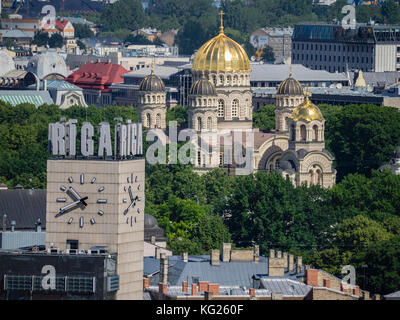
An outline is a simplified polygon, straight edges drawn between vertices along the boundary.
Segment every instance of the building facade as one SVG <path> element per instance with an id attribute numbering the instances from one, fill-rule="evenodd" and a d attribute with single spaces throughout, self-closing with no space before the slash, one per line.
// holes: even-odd
<path id="1" fill-rule="evenodd" d="M 298 63 L 315 70 L 326 70 L 330 72 L 346 72 L 349 70 L 359 70 L 373 72 L 400 71 L 400 34 L 398 26 L 366 24 L 357 24 L 355 29 L 345 29 L 339 24 L 302 23 L 295 26 L 292 41 L 292 63 Z"/>

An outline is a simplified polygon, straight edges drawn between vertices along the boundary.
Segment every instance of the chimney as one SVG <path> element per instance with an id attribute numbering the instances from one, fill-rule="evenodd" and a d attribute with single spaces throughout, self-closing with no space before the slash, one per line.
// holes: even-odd
<path id="1" fill-rule="evenodd" d="M 16 221 L 14 220 L 12 220 L 10 226 L 11 224 L 11 232 L 14 232 L 15 230 Z"/>
<path id="2" fill-rule="evenodd" d="M 151 236 L 150 241 L 151 244 L 155 245 L 156 241 L 156 237 L 155 236 Z"/>
<path id="3" fill-rule="evenodd" d="M 155 257 L 156 259 L 160 259 L 161 252 L 161 248 L 157 247 L 155 249 Z"/>
<path id="4" fill-rule="evenodd" d="M 285 268 L 288 268 L 288 253 L 284 252 L 283 253 L 283 257 L 285 264 Z"/>
<path id="5" fill-rule="evenodd" d="M 362 291 L 362 296 L 364 300 L 370 300 L 370 295 L 369 291 Z"/>
<path id="6" fill-rule="evenodd" d="M 282 251 L 277 251 L 276 258 L 280 258 L 278 259 L 282 258 Z"/>
<path id="7" fill-rule="evenodd" d="M 143 278 L 143 288 L 145 289 L 149 287 L 149 285 L 150 281 L 149 280 L 151 279 L 147 278 Z"/>
<path id="8" fill-rule="evenodd" d="M 231 243 L 223 243 L 222 254 L 222 261 L 224 262 L 228 262 L 230 261 L 230 257 L 231 247 L 232 246 Z"/>
<path id="9" fill-rule="evenodd" d="M 302 256 L 297 256 L 296 267 L 296 272 L 297 274 L 301 272 L 302 268 Z"/>
<path id="10" fill-rule="evenodd" d="M 259 245 L 254 245 L 254 262 L 258 263 L 259 262 L 260 252 Z"/>
<path id="11" fill-rule="evenodd" d="M 37 221 L 35 224 L 35 231 L 37 232 L 41 232 L 41 221 L 39 217 Z"/>
<path id="12" fill-rule="evenodd" d="M 206 292 L 211 292 L 213 296 L 218 296 L 219 294 L 219 284 L 209 284 L 208 287 L 208 291 Z"/>
<path id="13" fill-rule="evenodd" d="M 275 250 L 274 249 L 270 249 L 269 258 L 275 258 Z"/>
<path id="14" fill-rule="evenodd" d="M 159 286 L 159 293 L 160 297 L 162 295 L 166 295 L 168 292 L 168 285 L 165 283 L 161 283 L 160 281 Z"/>
<path id="15" fill-rule="evenodd" d="M 249 290 L 249 294 L 251 299 L 254 299 L 256 295 L 256 292 L 254 288 L 250 288 Z"/>
<path id="16" fill-rule="evenodd" d="M 312 270 L 307 270 L 306 273 L 306 284 L 310 286 L 318 286 L 318 270 L 314 269 Z"/>
<path id="17" fill-rule="evenodd" d="M 289 271 L 293 271 L 294 265 L 294 256 L 293 254 L 289 254 L 288 257 L 288 267 Z"/>
<path id="18" fill-rule="evenodd" d="M 192 284 L 191 289 L 191 295 L 193 296 L 197 296 L 197 286 L 196 284 Z"/>
<path id="19" fill-rule="evenodd" d="M 187 264 L 188 260 L 188 252 L 184 252 L 183 254 L 182 252 L 182 258 L 183 262 L 186 262 Z"/>
<path id="20" fill-rule="evenodd" d="M 6 230 L 7 216 L 8 215 L 4 214 L 2 220 L 3 232 L 7 231 Z"/>
<path id="21" fill-rule="evenodd" d="M 183 281 L 182 284 L 182 292 L 187 293 L 188 291 L 188 283 L 187 281 Z"/>
<path id="22" fill-rule="evenodd" d="M 212 249 L 211 252 L 211 265 L 219 265 L 220 263 L 220 251 L 217 249 Z"/>
<path id="23" fill-rule="evenodd" d="M 353 294 L 357 296 L 360 296 L 360 290 L 359 286 L 355 286 L 353 289 Z"/>
<path id="24" fill-rule="evenodd" d="M 212 300 L 213 296 L 213 293 L 209 291 L 206 291 L 205 294 L 205 300 Z"/>
<path id="25" fill-rule="evenodd" d="M 161 253 L 160 258 L 160 279 L 161 283 L 166 284 L 167 284 L 168 280 L 168 258 L 167 258 L 165 253 Z"/>

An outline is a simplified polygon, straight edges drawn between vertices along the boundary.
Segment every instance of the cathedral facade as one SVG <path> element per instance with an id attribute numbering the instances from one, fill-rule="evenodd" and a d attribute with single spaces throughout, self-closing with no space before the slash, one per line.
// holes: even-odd
<path id="1" fill-rule="evenodd" d="M 251 139 L 245 138 L 240 141 L 243 149 L 250 148 L 252 154 L 251 161 L 252 171 L 278 172 L 292 181 L 295 186 L 317 184 L 327 188 L 335 185 L 336 171 L 332 165 L 334 158 L 325 148 L 324 132 L 325 128 L 325 120 L 319 108 L 309 100 L 309 95 L 291 74 L 279 85 L 276 96 L 275 123 L 275 130 L 268 132 L 262 132 L 257 128 L 253 128 L 252 117 L 252 94 L 250 84 L 250 62 L 243 47 L 225 35 L 221 15 L 221 24 L 219 34 L 204 44 L 196 53 L 192 66 L 193 83 L 189 93 L 188 120 L 189 128 L 195 130 L 199 137 L 195 145 L 196 150 L 195 171 L 201 174 L 217 167 L 240 168 L 232 159 L 232 150 L 235 143 L 235 131 L 241 131 L 242 137 L 251 135 Z M 166 107 L 161 103 L 153 105 L 145 103 L 140 107 L 141 117 L 145 127 L 154 128 L 144 110 L 161 110 L 163 106 L 166 113 Z M 160 111 L 156 111 L 163 117 L 161 129 L 165 129 L 165 115 Z M 209 140 L 209 133 L 216 133 L 217 139 Z M 152 90 L 143 90 L 144 95 L 151 94 Z M 149 81 L 147 76 L 142 82 Z"/>

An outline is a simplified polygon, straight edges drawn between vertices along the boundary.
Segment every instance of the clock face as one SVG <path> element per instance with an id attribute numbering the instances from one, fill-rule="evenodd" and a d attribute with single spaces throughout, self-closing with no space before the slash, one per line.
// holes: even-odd
<path id="1" fill-rule="evenodd" d="M 107 199 L 101 194 L 105 191 L 105 187 L 96 183 L 96 177 L 89 177 L 89 181 L 83 172 L 78 177 L 68 176 L 65 183 L 66 184 L 60 185 L 60 190 L 65 193 L 65 197 L 56 198 L 56 202 L 64 205 L 60 207 L 59 212 L 54 216 L 58 218 L 67 214 L 69 218 L 67 222 L 69 225 L 73 223 L 75 219 L 78 221 L 80 229 L 87 225 L 94 225 L 97 219 L 104 215 L 104 204 L 107 204 Z M 97 214 L 96 216 L 87 216 L 87 210 L 90 198 L 90 206 L 93 206 L 93 202 L 97 206 L 96 210 Z M 85 184 L 91 185 L 91 193 L 83 192 L 82 189 L 87 190 L 89 189 L 87 187 L 83 188 Z M 77 182 L 73 179 L 77 177 Z"/>
<path id="2" fill-rule="evenodd" d="M 138 177 L 132 173 L 126 177 L 126 182 L 123 187 L 123 189 L 125 196 L 122 201 L 127 207 L 123 210 L 123 214 L 126 219 L 126 223 L 130 225 L 132 228 L 135 223 L 137 219 L 137 215 L 142 213 L 140 208 L 138 206 L 138 202 L 143 200 L 138 194 L 141 193 L 143 186 L 138 181 Z"/>

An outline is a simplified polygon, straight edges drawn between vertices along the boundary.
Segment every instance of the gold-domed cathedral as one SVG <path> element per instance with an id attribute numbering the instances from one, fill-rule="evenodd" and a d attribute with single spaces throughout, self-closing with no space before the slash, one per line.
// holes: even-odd
<path id="1" fill-rule="evenodd" d="M 221 24 L 219 34 L 204 44 L 197 52 L 194 58 L 192 66 L 192 75 L 194 83 L 204 75 L 215 87 L 217 94 L 217 112 L 216 116 L 217 128 L 219 132 L 229 132 L 232 130 L 252 130 L 252 95 L 250 85 L 250 61 L 244 49 L 236 42 L 225 35 L 223 26 L 222 11 L 221 12 Z"/>
<path id="2" fill-rule="evenodd" d="M 334 158 L 325 148 L 324 132 L 325 128 L 325 120 L 319 108 L 310 101 L 309 94 L 293 76 L 291 65 L 288 77 L 278 86 L 276 96 L 275 123 L 275 130 L 268 132 L 262 132 L 252 126 L 252 94 L 250 84 L 250 62 L 246 53 L 242 47 L 224 34 L 222 15 L 221 11 L 221 25 L 219 34 L 204 44 L 195 55 L 192 67 L 193 84 L 190 90 L 189 99 L 189 127 L 199 133 L 199 142 L 197 146 L 196 155 L 195 172 L 203 173 L 219 166 L 227 167 L 224 162 L 229 157 L 233 166 L 231 153 L 227 158 L 224 142 L 230 142 L 234 136 L 232 131 L 239 130 L 252 134 L 253 138 L 252 149 L 254 153 L 252 160 L 252 169 L 267 172 L 277 172 L 290 179 L 295 186 L 319 184 L 324 187 L 330 187 L 335 184 L 336 176 L 336 171 L 332 166 Z M 215 156 L 215 149 L 211 152 L 200 147 L 200 141 L 208 139 L 207 132 L 218 132 L 219 161 L 212 159 L 211 155 Z M 206 148 L 212 147 L 212 143 L 208 143 Z"/>

